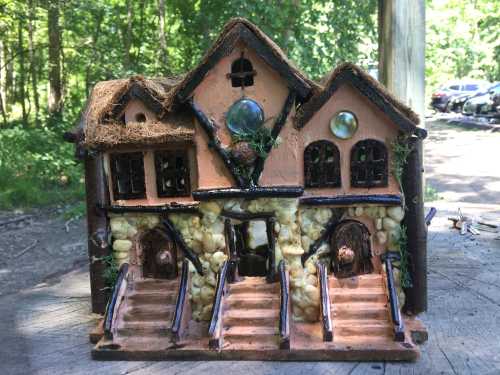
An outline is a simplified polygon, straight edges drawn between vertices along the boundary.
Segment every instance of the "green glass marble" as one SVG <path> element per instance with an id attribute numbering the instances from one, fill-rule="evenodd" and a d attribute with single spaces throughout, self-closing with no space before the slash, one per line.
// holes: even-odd
<path id="1" fill-rule="evenodd" d="M 264 122 L 264 113 L 262 108 L 258 103 L 251 99 L 243 98 L 232 104 L 226 115 L 226 125 L 232 134 L 241 135 L 254 133 L 257 129 L 261 127 Z"/>
<path id="2" fill-rule="evenodd" d="M 350 112 L 346 111 L 341 111 L 332 118 L 330 122 L 330 128 L 334 136 L 341 139 L 348 139 L 352 137 L 355 133 L 358 127 L 358 122 L 354 114 Z"/>

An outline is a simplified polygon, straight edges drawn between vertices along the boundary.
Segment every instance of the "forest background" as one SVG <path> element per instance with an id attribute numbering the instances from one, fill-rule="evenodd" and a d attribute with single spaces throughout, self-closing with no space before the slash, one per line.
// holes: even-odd
<path id="1" fill-rule="evenodd" d="M 73 212 L 82 212 L 84 192 L 82 166 L 74 160 L 73 147 L 62 140 L 62 134 L 74 125 L 95 82 L 134 75 L 165 76 L 181 74 L 194 67 L 228 19 L 237 16 L 246 17 L 256 24 L 281 46 L 295 64 L 317 81 L 342 61 L 352 61 L 369 70 L 377 68 L 377 0 L 271 0 L 265 1 L 227 0 L 0 0 L 0 210 L 48 205 L 70 206 Z M 426 0 L 426 95 L 446 80 L 466 77 L 486 79 L 490 81 L 500 80 L 500 2 L 496 0 Z"/>

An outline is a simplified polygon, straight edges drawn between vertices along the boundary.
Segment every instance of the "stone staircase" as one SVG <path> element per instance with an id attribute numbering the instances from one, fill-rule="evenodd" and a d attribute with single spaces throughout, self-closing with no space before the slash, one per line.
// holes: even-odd
<path id="1" fill-rule="evenodd" d="M 167 347 L 170 342 L 170 329 L 175 307 L 178 288 L 178 280 L 148 279 L 135 281 L 133 290 L 127 292 L 125 299 L 125 303 L 121 309 L 117 327 L 117 336 L 120 341 L 125 341 L 128 347 L 135 345 L 140 346 L 145 344 L 155 346 Z"/>
<path id="2" fill-rule="evenodd" d="M 279 336 L 278 332 L 279 322 L 280 300 L 280 284 L 277 282 L 271 284 L 267 283 L 264 277 L 247 277 L 236 283 L 229 284 L 229 290 L 224 303 L 223 324 L 224 350 L 229 349 L 253 349 L 262 350 L 279 349 Z"/>
<path id="3" fill-rule="evenodd" d="M 333 325 L 334 341 L 393 341 L 393 335 L 392 323 L 390 319 L 390 311 L 384 278 L 382 274 L 367 274 L 354 277 L 342 279 L 338 279 L 333 276 L 329 277 L 329 290 L 331 305 L 331 316 Z"/>

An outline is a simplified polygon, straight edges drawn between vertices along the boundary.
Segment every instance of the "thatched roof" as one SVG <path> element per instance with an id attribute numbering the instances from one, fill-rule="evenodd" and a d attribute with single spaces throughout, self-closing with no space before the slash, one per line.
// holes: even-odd
<path id="1" fill-rule="evenodd" d="M 324 84 L 324 88 L 301 107 L 295 118 L 295 126 L 300 129 L 304 127 L 318 110 L 325 104 L 339 87 L 344 83 L 348 83 L 355 87 L 361 94 L 365 96 L 382 111 L 387 114 L 389 118 L 405 132 L 410 133 L 418 132 L 419 117 L 412 109 L 405 105 L 397 99 L 384 86 L 355 64 L 347 62 L 336 67 L 329 75 Z"/>
<path id="2" fill-rule="evenodd" d="M 81 144 L 86 147 L 103 149 L 121 145 L 137 145 L 154 144 L 166 142 L 178 142 L 191 141 L 194 135 L 193 116 L 182 111 L 169 112 L 173 101 L 172 90 L 180 80 L 179 78 L 162 78 L 146 79 L 138 76 L 127 79 L 122 79 L 100 82 L 95 85 L 87 101 L 86 107 L 74 132 L 65 135 L 68 139 Z M 132 122 L 125 124 L 123 119 L 124 111 L 128 102 L 135 98 L 140 99 L 145 106 L 157 115 L 157 120 L 153 122 L 136 123 Z"/>
<path id="3" fill-rule="evenodd" d="M 319 91 L 321 87 L 313 81 L 306 77 L 288 58 L 278 45 L 273 41 L 261 30 L 255 25 L 249 21 L 243 18 L 233 18 L 226 24 L 213 45 L 207 52 L 198 65 L 194 69 L 190 71 L 176 89 L 177 98 L 182 101 L 187 99 L 209 71 L 217 64 L 220 59 L 230 54 L 238 42 L 242 41 L 251 48 L 287 82 L 290 88 L 293 88 L 302 99 L 306 99 Z"/>
<path id="4" fill-rule="evenodd" d="M 199 64 L 183 77 L 159 78 L 148 79 L 137 76 L 129 78 L 100 82 L 96 84 L 88 100 L 79 122 L 73 130 L 65 134 L 65 139 L 78 144 L 77 152 L 81 151 L 81 147 L 100 148 L 108 148 L 120 145 L 137 145 L 191 141 L 194 135 L 192 114 L 184 112 L 182 103 L 189 99 L 193 91 L 220 59 L 230 54 L 238 42 L 242 41 L 251 48 L 285 80 L 290 88 L 294 90 L 303 104 L 295 118 L 295 126 L 300 129 L 305 126 L 311 118 L 327 101 L 341 84 L 347 82 L 351 84 L 384 112 L 404 131 L 410 133 L 418 133 L 418 117 L 411 109 L 400 102 L 383 86 L 360 68 L 350 63 L 341 64 L 329 75 L 323 86 L 309 79 L 289 61 L 284 52 L 265 34 L 256 26 L 247 20 L 235 17 L 226 24 L 215 43 L 208 51 Z M 152 111 L 156 114 L 158 120 L 154 122 L 124 124 L 123 114 L 127 104 L 132 98 L 138 98 Z"/>

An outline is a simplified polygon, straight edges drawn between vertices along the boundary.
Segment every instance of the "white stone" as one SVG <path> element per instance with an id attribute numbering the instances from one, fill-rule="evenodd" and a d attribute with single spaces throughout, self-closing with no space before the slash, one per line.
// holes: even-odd
<path id="1" fill-rule="evenodd" d="M 359 206 L 355 208 L 355 216 L 358 217 L 359 217 L 363 215 L 364 211 L 363 207 Z"/>
<path id="2" fill-rule="evenodd" d="M 132 247 L 132 243 L 130 240 L 126 240 L 118 239 L 113 242 L 113 250 L 119 252 L 128 252 L 131 248 Z"/>
<path id="3" fill-rule="evenodd" d="M 398 222 L 397 222 L 392 219 L 388 217 L 385 217 L 383 220 L 383 228 L 388 231 L 396 228 L 399 226 Z"/>
<path id="4" fill-rule="evenodd" d="M 375 226 L 377 230 L 381 230 L 383 227 L 383 223 L 381 218 L 377 218 L 376 220 L 375 218 Z"/>
<path id="5" fill-rule="evenodd" d="M 383 231 L 378 231 L 375 236 L 376 236 L 377 242 L 382 245 L 386 243 L 387 241 L 387 234 Z"/>
<path id="6" fill-rule="evenodd" d="M 296 245 L 284 245 L 282 249 L 283 253 L 285 256 L 302 255 L 304 252 L 304 250 L 300 247 Z"/>
<path id="7" fill-rule="evenodd" d="M 398 222 L 400 222 L 404 217 L 404 213 L 405 215 L 403 208 L 399 206 L 394 206 L 396 207 L 391 207 L 387 209 L 387 215 L 391 218 Z"/>

